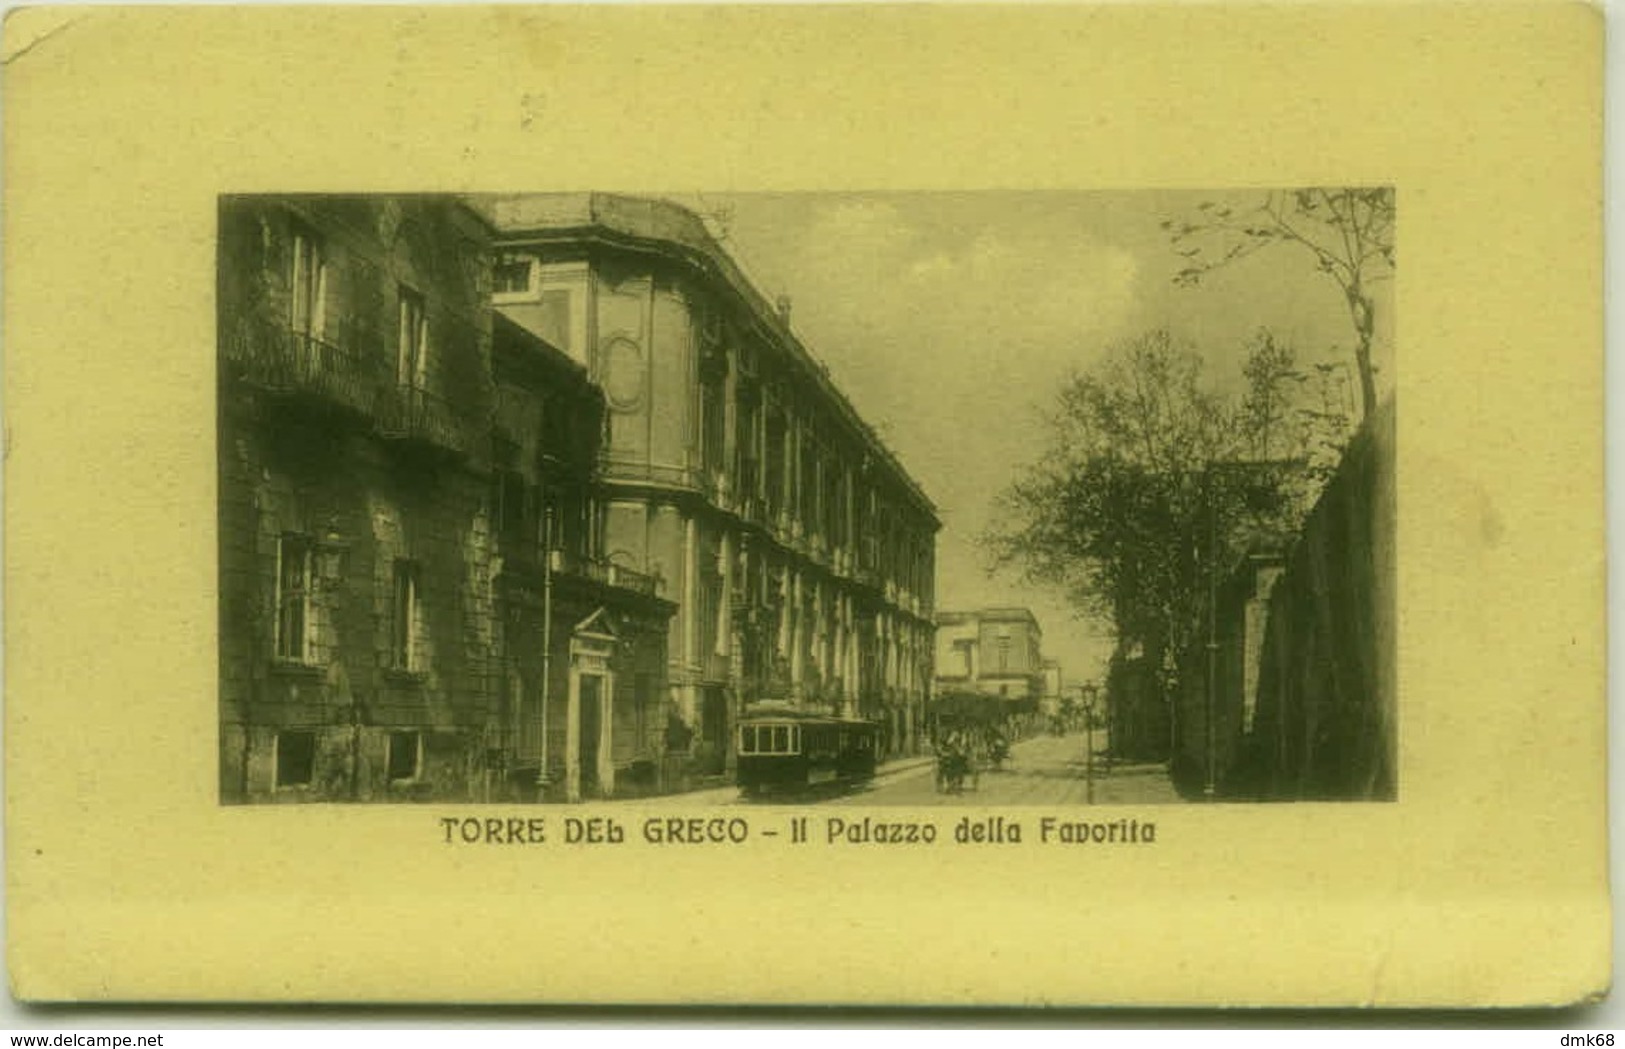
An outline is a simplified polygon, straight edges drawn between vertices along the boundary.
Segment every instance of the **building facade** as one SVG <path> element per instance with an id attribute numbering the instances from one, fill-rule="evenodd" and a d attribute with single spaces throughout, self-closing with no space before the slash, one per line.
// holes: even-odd
<path id="1" fill-rule="evenodd" d="M 218 241 L 218 440 L 220 675 L 220 794 L 224 801 L 408 800 L 533 798 L 542 779 L 571 795 L 614 790 L 617 768 L 632 769 L 648 747 L 632 697 L 661 690 L 644 675 L 663 671 L 666 605 L 641 576 L 619 577 L 594 559 L 595 526 L 589 508 L 603 408 L 599 393 L 559 352 L 518 330 L 493 329 L 491 228 L 477 212 L 449 197 L 222 197 Z M 559 569 L 542 573 L 563 625 L 551 638 L 536 622 L 525 573 L 538 562 Z M 562 521 L 555 533 L 529 530 L 542 518 Z M 532 662 L 550 650 L 554 681 Z"/>
<path id="2" fill-rule="evenodd" d="M 769 304 L 691 212 L 667 202 L 594 194 L 479 198 L 473 202 L 496 229 L 493 303 L 500 316 L 567 353 L 605 392 L 607 413 L 600 473 L 604 559 L 623 570 L 661 578 L 676 608 L 666 638 L 667 751 L 686 756 L 685 772 L 697 778 L 727 773 L 733 726 L 747 704 L 767 698 L 883 723 L 890 753 L 917 750 L 932 673 L 935 508 L 790 328 L 787 303 Z"/>
<path id="3" fill-rule="evenodd" d="M 944 611 L 937 615 L 936 688 L 940 691 L 972 691 L 1000 697 L 1008 702 L 1012 713 L 1034 712 L 1046 691 L 1046 662 L 1042 655 L 1042 631 L 1031 611 L 1025 608 L 989 608 L 976 611 Z"/>
<path id="4" fill-rule="evenodd" d="M 494 606 L 502 675 L 496 704 L 501 731 L 497 753 L 510 797 L 538 796 L 567 800 L 664 790 L 664 689 L 666 632 L 674 607 L 663 596 L 663 580 L 605 560 L 598 459 L 605 419 L 603 394 L 565 354 L 498 313 L 492 319 L 494 379 L 492 498 Z"/>

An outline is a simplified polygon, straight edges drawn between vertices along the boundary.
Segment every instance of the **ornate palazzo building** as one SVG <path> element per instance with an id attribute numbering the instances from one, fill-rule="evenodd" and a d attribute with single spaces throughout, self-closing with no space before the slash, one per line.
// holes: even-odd
<path id="1" fill-rule="evenodd" d="M 670 203 L 598 194 L 478 198 L 471 202 L 495 228 L 492 300 L 497 314 L 571 357 L 603 389 L 607 410 L 599 480 L 602 556 L 610 566 L 660 580 L 676 608 L 666 640 L 667 751 L 687 755 L 687 770 L 702 776 L 726 771 L 733 723 L 748 703 L 767 698 L 884 722 L 889 753 L 918 748 L 933 661 L 934 506 L 790 329 L 787 303 L 769 305 L 693 213 Z"/>

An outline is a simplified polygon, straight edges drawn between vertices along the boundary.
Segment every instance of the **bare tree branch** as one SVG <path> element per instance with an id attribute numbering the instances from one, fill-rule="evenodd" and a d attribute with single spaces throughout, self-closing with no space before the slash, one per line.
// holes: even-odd
<path id="1" fill-rule="evenodd" d="M 1189 263 L 1175 274 L 1175 284 L 1196 285 L 1208 273 L 1233 264 L 1275 244 L 1289 243 L 1309 252 L 1318 268 L 1336 282 L 1343 295 L 1355 336 L 1355 354 L 1364 414 L 1375 408 L 1376 390 L 1370 350 L 1375 331 L 1375 303 L 1369 291 L 1371 285 L 1389 277 L 1394 266 L 1393 236 L 1395 199 L 1392 187 L 1347 187 L 1268 192 L 1249 220 L 1211 202 L 1197 204 L 1195 217 L 1162 223 L 1179 255 Z"/>

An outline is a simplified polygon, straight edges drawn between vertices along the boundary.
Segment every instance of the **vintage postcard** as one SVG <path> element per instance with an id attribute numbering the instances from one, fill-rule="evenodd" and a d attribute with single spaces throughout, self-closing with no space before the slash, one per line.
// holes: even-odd
<path id="1" fill-rule="evenodd" d="M 7 954 L 14 995 L 26 1000 L 1113 1006 L 1520 1006 L 1582 1003 L 1610 986 L 1602 593 L 1601 15 L 1575 3 L 1447 4 L 26 9 L 6 20 Z"/>

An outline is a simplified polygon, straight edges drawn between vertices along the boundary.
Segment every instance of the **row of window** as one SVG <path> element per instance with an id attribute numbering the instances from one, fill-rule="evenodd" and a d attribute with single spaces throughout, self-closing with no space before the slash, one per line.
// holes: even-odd
<path id="1" fill-rule="evenodd" d="M 320 340 L 326 332 L 330 269 L 321 238 L 308 228 L 296 224 L 294 231 L 289 273 L 290 305 L 289 322 L 291 330 L 297 334 Z M 421 293 L 400 283 L 397 287 L 398 311 L 397 357 L 397 379 L 401 384 L 422 387 L 426 381 L 429 352 L 429 328 L 424 298 Z"/>
<path id="2" fill-rule="evenodd" d="M 748 724 L 739 726 L 737 749 L 740 755 L 782 756 L 800 754 L 804 751 L 814 758 L 825 757 L 847 752 L 865 753 L 872 748 L 872 736 L 866 731 L 855 731 L 834 725 L 818 724 L 807 728 L 794 724 Z"/>
<path id="3" fill-rule="evenodd" d="M 965 638 L 952 640 L 953 659 L 947 672 L 966 677 L 973 676 L 973 652 L 980 647 L 978 640 Z M 995 639 L 993 671 L 1002 673 L 1011 670 L 1012 640 L 1006 629 Z M 1029 644 L 1026 663 L 1022 669 L 1027 670 L 1039 665 L 1040 660 L 1038 646 Z"/>
<path id="4" fill-rule="evenodd" d="M 314 620 L 320 608 L 315 589 L 318 550 L 313 540 L 303 534 L 284 534 L 278 543 L 278 556 L 274 652 L 279 661 L 311 665 L 323 662 Z M 426 668 L 423 650 L 423 608 L 420 564 L 410 559 L 394 560 L 389 621 L 390 636 L 389 665 L 394 669 L 416 674 Z"/>
<path id="5" fill-rule="evenodd" d="M 285 730 L 275 736 L 275 788 L 309 787 L 313 782 L 316 765 L 316 732 L 309 730 Z M 386 738 L 386 776 L 392 782 L 412 782 L 420 777 L 423 761 L 423 734 L 415 731 L 390 731 Z"/>
<path id="6" fill-rule="evenodd" d="M 742 755 L 788 755 L 800 753 L 801 745 L 801 727 L 796 725 L 743 725 L 738 730 L 738 753 Z"/>
<path id="7" fill-rule="evenodd" d="M 601 541 L 601 513 L 598 502 L 579 484 L 532 484 L 518 471 L 504 470 L 498 476 L 495 495 L 499 537 L 508 553 L 521 557 L 534 556 L 544 548 L 583 557 L 598 557 Z"/>
<path id="8" fill-rule="evenodd" d="M 738 439 L 734 466 L 740 493 L 753 497 L 761 485 L 768 509 L 774 514 L 785 508 L 801 520 L 806 528 L 821 532 L 832 545 L 845 545 L 851 539 L 850 508 L 853 481 L 845 467 L 835 461 L 832 444 L 818 438 L 815 431 L 803 433 L 798 465 L 787 462 L 788 420 L 783 410 L 771 409 L 764 416 L 758 409 L 755 397 L 742 390 L 737 400 Z M 708 472 L 720 473 L 725 467 L 726 391 L 720 378 L 703 380 L 700 388 L 701 458 Z M 799 466 L 800 484 L 788 485 L 792 466 Z"/>
<path id="9" fill-rule="evenodd" d="M 896 677 L 895 683 L 907 687 L 926 676 L 918 663 L 908 658 L 906 638 L 896 640 L 893 660 L 883 661 L 885 646 L 876 639 L 866 646 L 858 629 L 848 634 L 834 607 L 835 595 L 824 589 L 830 600 L 821 600 L 818 584 L 808 585 L 800 604 L 787 598 L 789 569 L 766 566 L 762 557 L 747 553 L 739 559 L 730 604 L 723 603 L 724 580 L 719 567 L 702 575 L 700 593 L 701 652 L 730 653 L 720 642 L 732 631 L 731 615 L 741 610 L 756 611 L 757 644 L 744 651 L 746 676 L 771 677 L 775 657 L 789 658 L 799 646 L 803 670 L 810 679 L 826 682 L 847 675 L 847 662 L 853 645 L 858 649 L 858 681 L 880 681 L 883 665 L 890 666 Z"/>
<path id="10" fill-rule="evenodd" d="M 791 414 L 784 406 L 766 398 L 748 347 L 741 346 L 734 408 L 737 437 L 733 467 L 739 493 L 751 498 L 761 489 L 769 515 L 786 510 L 835 548 L 850 545 L 859 531 L 871 537 L 858 552 L 863 569 L 880 570 L 882 562 L 897 566 L 896 581 L 916 593 L 926 593 L 931 575 L 929 544 L 903 525 L 899 508 L 870 488 L 864 488 L 838 455 L 826 429 L 810 419 L 801 423 L 799 456 L 789 456 Z M 727 359 L 722 350 L 720 332 L 708 325 L 702 341 L 698 396 L 700 459 L 707 472 L 717 475 L 725 470 L 728 426 Z M 528 255 L 500 256 L 493 269 L 493 293 L 498 296 L 534 296 L 537 292 L 537 266 Z M 563 347 L 568 320 L 569 292 L 543 289 L 539 300 L 552 319 L 543 325 L 550 340 Z"/>
<path id="11" fill-rule="evenodd" d="M 807 528 L 821 532 L 832 545 L 846 545 L 853 538 L 852 514 L 856 511 L 865 532 L 880 532 L 888 563 L 901 565 L 909 588 L 922 593 L 929 574 L 927 544 L 919 543 L 899 526 L 898 515 L 871 491 L 859 495 L 848 469 L 834 461 L 833 447 L 817 427 L 803 428 L 799 464 L 786 461 L 790 417 L 781 407 L 760 408 L 761 395 L 745 364 L 746 353 L 740 362 L 744 371 L 736 400 L 738 437 L 735 468 L 741 492 L 752 495 L 762 483 L 770 512 L 789 509 Z M 699 390 L 701 461 L 709 472 L 723 471 L 726 441 L 726 364 L 712 334 L 704 353 L 721 366 L 703 367 Z M 402 288 L 401 379 L 420 378 L 427 353 L 426 327 L 422 324 L 421 299 Z M 495 296 L 534 294 L 537 270 L 531 258 L 513 254 L 499 258 L 492 269 Z M 543 291 L 544 333 L 556 345 L 567 346 L 569 291 Z M 790 470 L 799 467 L 800 485 L 787 485 Z M 866 568 L 878 568 L 877 556 L 864 557 Z"/>
<path id="12" fill-rule="evenodd" d="M 929 544 L 922 543 L 903 526 L 900 511 L 873 488 L 862 488 L 848 465 L 841 460 L 827 430 L 808 418 L 799 428 L 799 456 L 789 455 L 791 417 L 785 407 L 769 402 L 763 406 L 761 392 L 753 381 L 742 375 L 735 397 L 737 438 L 734 468 L 740 493 L 753 497 L 761 484 L 768 512 L 776 515 L 784 509 L 833 546 L 844 546 L 852 542 L 855 530 L 879 537 L 871 553 L 863 558 L 865 568 L 878 569 L 878 554 L 883 550 L 888 564 L 900 566 L 900 581 L 916 592 L 924 591 Z M 698 391 L 701 461 L 708 472 L 715 474 L 725 470 L 727 417 L 726 360 L 714 345 L 705 352 L 714 365 L 703 367 Z"/>

